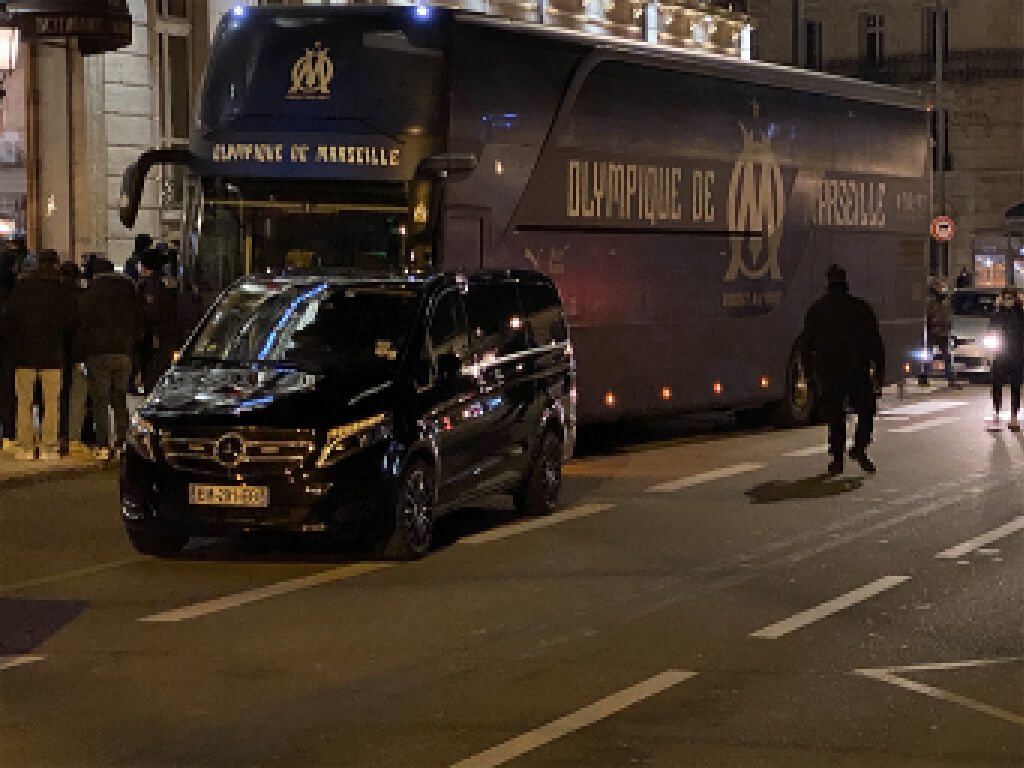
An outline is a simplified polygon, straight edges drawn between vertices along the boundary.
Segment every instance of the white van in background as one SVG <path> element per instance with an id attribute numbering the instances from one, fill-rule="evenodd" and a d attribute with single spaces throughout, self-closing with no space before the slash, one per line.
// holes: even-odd
<path id="1" fill-rule="evenodd" d="M 995 308 L 1000 289 L 996 288 L 965 288 L 955 290 L 951 297 L 952 325 L 951 337 L 953 369 L 956 375 L 969 378 L 990 376 L 991 372 L 993 349 L 986 346 L 985 339 L 989 326 L 989 320 Z"/>

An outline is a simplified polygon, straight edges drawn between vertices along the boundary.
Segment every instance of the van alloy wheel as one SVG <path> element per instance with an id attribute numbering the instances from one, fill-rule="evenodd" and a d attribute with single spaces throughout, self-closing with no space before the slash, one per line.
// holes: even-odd
<path id="1" fill-rule="evenodd" d="M 425 461 L 415 460 L 404 473 L 398 490 L 395 513 L 394 530 L 386 548 L 386 555 L 395 559 L 415 559 L 423 556 L 431 548 L 433 533 L 434 471 Z"/>
<path id="2" fill-rule="evenodd" d="M 522 483 L 513 496 L 515 507 L 518 513 L 526 515 L 543 515 L 556 510 L 561 485 L 563 453 L 561 441 L 553 431 L 549 431 L 543 436 L 541 444 L 524 475 Z"/>

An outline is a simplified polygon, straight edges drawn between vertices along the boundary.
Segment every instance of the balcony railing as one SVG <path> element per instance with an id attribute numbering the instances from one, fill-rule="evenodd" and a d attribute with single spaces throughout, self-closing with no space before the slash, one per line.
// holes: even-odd
<path id="1" fill-rule="evenodd" d="M 863 59 L 841 59 L 825 61 L 823 69 L 829 73 L 889 84 L 900 84 L 930 81 L 935 79 L 935 65 L 934 56 L 927 54 L 899 54 L 885 57 L 880 63 Z M 983 50 L 950 51 L 943 67 L 943 80 L 951 82 L 963 82 L 999 78 L 1024 78 L 1024 49 L 981 49 Z"/>

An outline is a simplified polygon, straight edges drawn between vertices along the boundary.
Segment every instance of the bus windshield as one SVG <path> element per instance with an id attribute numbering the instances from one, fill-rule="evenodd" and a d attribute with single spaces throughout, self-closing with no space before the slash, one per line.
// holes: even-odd
<path id="1" fill-rule="evenodd" d="M 203 290 L 214 291 L 243 275 L 275 273 L 290 269 L 324 270 L 334 268 L 349 268 L 368 272 L 393 273 L 411 265 L 410 254 L 416 250 L 410 237 L 404 185 L 301 182 L 282 180 L 256 182 L 209 179 L 203 181 L 201 198 L 193 207 L 189 230 L 193 235 L 190 251 L 196 254 L 194 279 Z"/>
<path id="2" fill-rule="evenodd" d="M 224 294 L 183 354 L 182 361 L 184 365 L 293 365 L 303 370 L 316 372 L 332 369 L 352 370 L 358 367 L 395 368 L 414 323 L 419 302 L 418 284 L 394 284 L 341 285 L 311 281 L 245 281 Z"/>

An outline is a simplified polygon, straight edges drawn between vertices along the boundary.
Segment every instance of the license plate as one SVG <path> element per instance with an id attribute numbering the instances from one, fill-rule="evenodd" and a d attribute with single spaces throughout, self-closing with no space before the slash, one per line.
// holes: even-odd
<path id="1" fill-rule="evenodd" d="M 264 486 L 224 486 L 189 484 L 189 503 L 193 505 L 205 505 L 247 507 L 267 507 L 269 502 L 268 488 Z"/>

